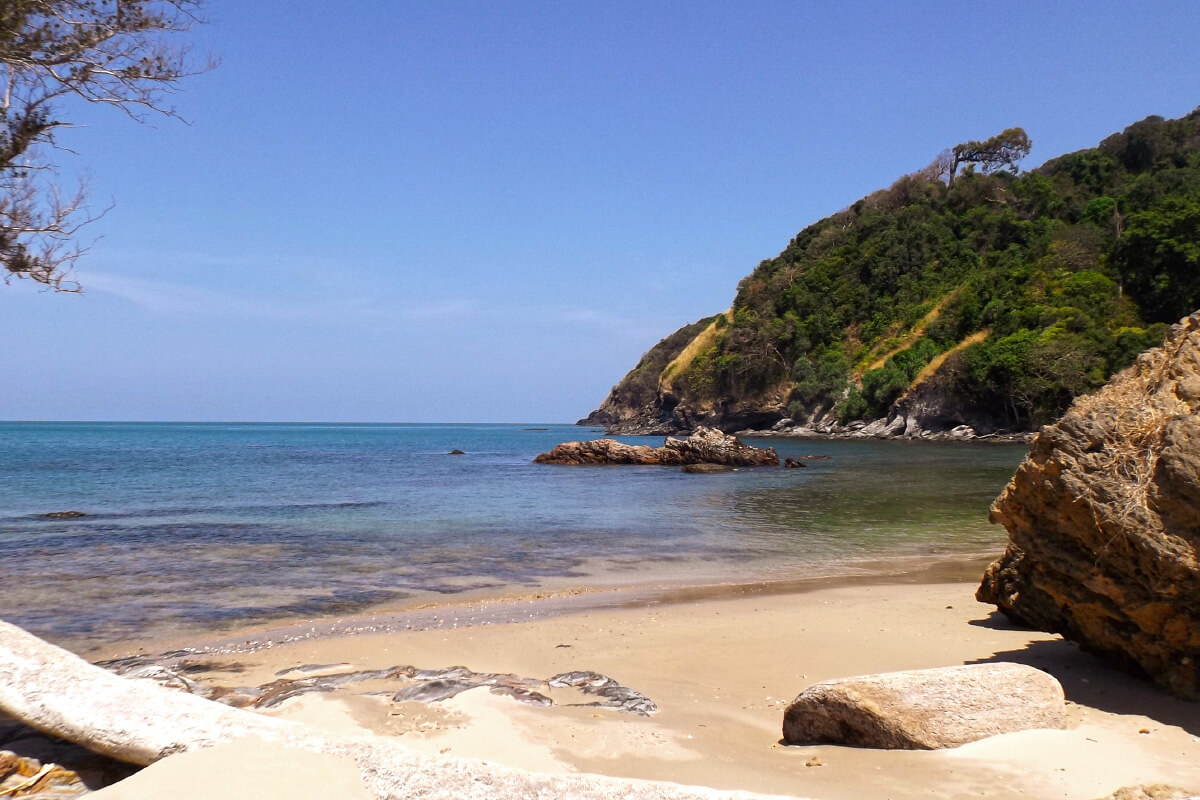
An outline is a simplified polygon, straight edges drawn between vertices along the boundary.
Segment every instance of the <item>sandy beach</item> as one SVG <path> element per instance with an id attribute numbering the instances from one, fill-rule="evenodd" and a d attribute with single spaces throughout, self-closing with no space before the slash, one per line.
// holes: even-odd
<path id="1" fill-rule="evenodd" d="M 393 687 L 364 683 L 289 699 L 269 713 L 349 734 L 387 736 L 433 757 L 476 759 L 540 772 L 586 772 L 829 800 L 985 797 L 1078 800 L 1105 797 L 1123 785 L 1169 784 L 1200 792 L 1200 705 L 1174 699 L 1049 634 L 1019 629 L 974 599 L 975 579 L 963 569 L 869 580 L 833 581 L 779 591 L 728 587 L 670 602 L 578 611 L 502 624 L 471 624 L 471 608 L 440 608 L 458 620 L 451 628 L 373 632 L 321 636 L 244 652 L 205 655 L 191 676 L 211 686 L 260 686 L 290 669 L 307 668 L 302 674 L 383 668 L 403 663 L 427 670 L 457 666 L 542 680 L 567 671 L 599 671 L 648 696 L 660 710 L 649 716 L 577 704 L 591 700 L 574 689 L 539 688 L 555 701 L 552 707 L 531 707 L 479 687 L 438 703 L 392 702 Z M 843 676 L 994 661 L 1017 661 L 1051 672 L 1066 689 L 1070 728 L 1003 735 L 942 751 L 881 751 L 831 746 L 788 747 L 780 744 L 783 707 L 812 683 Z M 221 784 L 222 797 L 357 797 L 352 767 L 257 742 L 172 757 L 96 795 L 98 799 L 212 797 L 214 771 L 238 778 Z"/>

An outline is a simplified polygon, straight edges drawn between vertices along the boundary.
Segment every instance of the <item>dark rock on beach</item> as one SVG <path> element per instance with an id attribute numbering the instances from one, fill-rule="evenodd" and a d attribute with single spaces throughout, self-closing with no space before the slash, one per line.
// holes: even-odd
<path id="1" fill-rule="evenodd" d="M 668 438 L 662 447 L 653 448 L 646 445 L 629 445 L 610 439 L 570 442 L 558 445 L 551 452 L 540 454 L 534 459 L 535 463 L 578 465 L 624 464 L 629 465 L 663 465 L 714 464 L 730 466 L 778 466 L 779 460 L 774 449 L 761 449 L 742 443 L 738 438 L 715 429 L 700 427 L 685 439 Z"/>
<path id="2" fill-rule="evenodd" d="M 170 666 L 158 662 L 155 656 L 134 656 L 96 663 L 124 677 L 152 680 L 167 688 L 195 695 L 238 708 L 267 709 L 276 707 L 293 698 L 312 693 L 330 693 L 352 685 L 383 682 L 400 686 L 367 693 L 389 697 L 393 703 L 437 703 L 454 697 L 463 692 L 483 687 L 491 692 L 534 707 L 550 707 L 556 703 L 545 693 L 551 688 L 571 687 L 597 699 L 579 705 L 608 708 L 644 716 L 657 711 L 657 705 L 645 695 L 605 675 L 589 671 L 563 673 L 544 680 L 510 674 L 475 672 L 461 665 L 440 669 L 420 669 L 406 664 L 372 670 L 341 670 L 349 664 L 310 664 L 287 668 L 276 673 L 276 680 L 258 687 L 206 686 L 184 676 L 186 662 Z"/>
<path id="3" fill-rule="evenodd" d="M 792 745 L 835 744 L 884 749 L 935 749 L 953 747 L 990 736 L 1037 728 L 1066 728 L 1064 690 L 1052 676 L 1029 666 L 1012 663 L 994 663 L 898 672 L 849 678 L 815 684 L 799 695 L 786 709 L 783 724 L 783 740 Z"/>
<path id="4" fill-rule="evenodd" d="M 1146 352 L 1096 394 L 1077 400 L 1061 421 L 1040 431 L 1014 477 L 993 506 L 990 518 L 1007 528 L 1010 542 L 1004 555 L 989 567 L 976 596 L 1019 622 L 1061 635 L 1134 671 L 1144 673 L 1173 694 L 1200 699 L 1200 415 L 1200 313 L 1196 313 L 1174 326 L 1163 346 Z"/>

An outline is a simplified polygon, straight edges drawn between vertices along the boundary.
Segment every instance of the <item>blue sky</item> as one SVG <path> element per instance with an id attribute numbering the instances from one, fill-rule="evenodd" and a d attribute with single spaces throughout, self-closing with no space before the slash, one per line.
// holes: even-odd
<path id="1" fill-rule="evenodd" d="M 0 287 L 0 419 L 459 421 L 572 421 L 593 409 L 647 348 L 681 325 L 728 307 L 738 280 L 805 226 L 931 161 L 942 148 L 1020 124 L 1035 142 L 1026 166 L 1087 146 L 1149 114 L 1178 117 L 1200 104 L 1200 4 L 1192 2 L 824 3 L 780 2 L 450 2 L 209 0 L 209 20 L 193 37 L 196 50 L 220 56 L 219 68 L 186 82 L 173 102 L 189 124 L 160 119 L 141 127 L 106 109 L 66 107 L 63 116 L 81 124 L 63 137 L 62 172 L 88 176 L 95 208 L 114 206 L 89 232 L 94 245 L 75 271 L 84 295 L 54 295 L 21 283 Z"/>

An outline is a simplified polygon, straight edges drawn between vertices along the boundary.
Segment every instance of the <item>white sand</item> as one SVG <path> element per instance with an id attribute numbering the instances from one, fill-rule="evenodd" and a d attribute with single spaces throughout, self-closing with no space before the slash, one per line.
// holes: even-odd
<path id="1" fill-rule="evenodd" d="M 1014 628 L 973 599 L 974 583 L 843 586 L 809 592 L 582 613 L 522 623 L 318 639 L 225 658 L 247 666 L 242 674 L 214 671 L 201 679 L 226 685 L 260 685 L 288 666 L 345 662 L 360 670 L 407 663 L 424 669 L 464 665 L 473 670 L 544 678 L 568 670 L 598 670 L 651 697 L 661 710 L 649 719 L 613 710 L 563 705 L 580 699 L 570 690 L 558 690 L 552 708 L 528 707 L 478 688 L 437 704 L 393 703 L 352 684 L 332 693 L 308 695 L 288 701 L 273 713 L 346 732 L 378 732 L 421 752 L 467 757 L 544 772 L 580 771 L 819 798 L 867 800 L 970 797 L 1082 800 L 1103 797 L 1124 785 L 1166 783 L 1200 791 L 1200 704 L 1175 700 L 1141 681 L 1117 672 L 1055 636 Z M 1057 676 L 1067 691 L 1071 730 L 1012 733 L 944 751 L 879 751 L 832 746 L 786 747 L 780 744 L 783 707 L 811 683 L 842 676 L 988 661 L 1011 660 L 1032 664 Z M 260 744 L 172 758 L 97 796 L 101 798 L 197 797 L 198 773 L 211 774 L 205 796 L 230 796 L 226 776 L 257 797 L 352 797 L 343 764 L 314 765 L 310 757 L 277 753 Z"/>

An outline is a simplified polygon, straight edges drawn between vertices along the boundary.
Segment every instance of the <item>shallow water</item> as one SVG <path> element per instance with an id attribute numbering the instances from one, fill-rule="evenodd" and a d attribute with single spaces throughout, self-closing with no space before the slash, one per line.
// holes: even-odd
<path id="1" fill-rule="evenodd" d="M 1005 533 L 986 522 L 987 509 L 1025 452 L 1023 445 L 772 440 L 755 443 L 776 448 L 781 456 L 830 455 L 800 470 L 764 469 L 695 476 L 660 467 L 563 467 L 531 464 L 533 456 L 563 441 L 600 435 L 575 426 L 455 425 L 0 423 L 0 616 L 55 640 L 87 643 L 229 627 L 288 617 L 340 614 L 415 595 L 552 583 L 689 582 L 782 579 L 849 570 L 858 562 L 899 556 L 948 557 L 999 552 Z M 84 518 L 54 520 L 46 512 L 83 510 Z M 625 441 L 661 444 L 661 437 L 622 437 Z"/>

